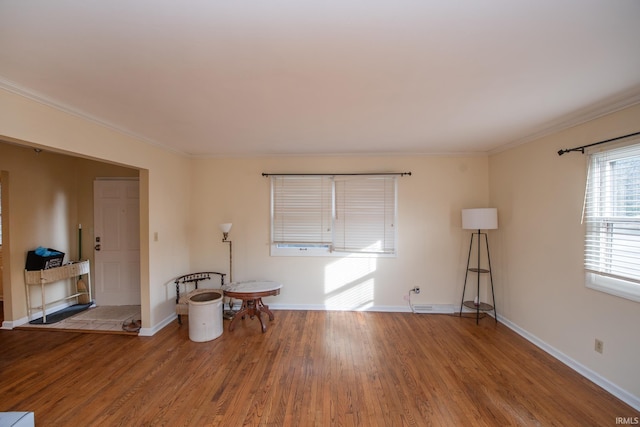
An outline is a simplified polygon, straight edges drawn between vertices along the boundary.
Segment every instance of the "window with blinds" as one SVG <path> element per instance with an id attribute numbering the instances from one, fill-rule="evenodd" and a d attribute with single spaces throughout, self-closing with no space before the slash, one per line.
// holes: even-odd
<path id="1" fill-rule="evenodd" d="M 396 176 L 325 176 L 271 176 L 271 211 L 271 255 L 319 255 L 347 253 L 394 255 L 396 251 Z"/>
<path id="2" fill-rule="evenodd" d="M 284 246 L 284 245 L 304 247 L 313 246 L 328 247 L 332 242 L 332 181 L 326 176 L 273 176 L 271 180 L 272 186 L 272 243 Z"/>
<path id="3" fill-rule="evenodd" d="M 611 149 L 591 154 L 585 199 L 584 219 L 586 226 L 585 251 L 585 267 L 587 274 L 587 286 L 623 297 L 640 301 L 640 143 L 623 147 Z"/>

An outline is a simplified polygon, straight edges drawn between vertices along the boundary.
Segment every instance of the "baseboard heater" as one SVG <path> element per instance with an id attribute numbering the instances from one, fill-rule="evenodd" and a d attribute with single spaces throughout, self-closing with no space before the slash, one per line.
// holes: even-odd
<path id="1" fill-rule="evenodd" d="M 442 304 L 416 304 L 412 306 L 413 312 L 420 314 L 450 314 L 454 313 L 454 309 L 452 305 Z"/>

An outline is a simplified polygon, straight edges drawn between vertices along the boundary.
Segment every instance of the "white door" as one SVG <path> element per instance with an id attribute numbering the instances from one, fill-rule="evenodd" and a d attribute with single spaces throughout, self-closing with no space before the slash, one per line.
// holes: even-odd
<path id="1" fill-rule="evenodd" d="M 141 305 L 140 289 L 139 219 L 139 184 L 137 180 L 95 180 L 94 185 L 94 242 L 95 298 L 96 305 Z"/>

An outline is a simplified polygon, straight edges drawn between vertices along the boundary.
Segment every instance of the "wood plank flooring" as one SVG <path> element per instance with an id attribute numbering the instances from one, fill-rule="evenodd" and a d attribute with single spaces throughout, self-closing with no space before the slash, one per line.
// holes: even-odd
<path id="1" fill-rule="evenodd" d="M 181 327 L 175 322 L 152 337 L 41 331 L 0 331 L 0 411 L 34 411 L 37 426 L 464 426 L 616 426 L 616 417 L 640 417 L 639 413 L 489 317 L 476 326 L 475 321 L 454 316 L 402 313 L 277 311 L 265 334 L 261 334 L 258 319 L 244 319 L 231 334 L 226 329 L 219 339 L 197 344 L 188 339 L 188 322 Z"/>

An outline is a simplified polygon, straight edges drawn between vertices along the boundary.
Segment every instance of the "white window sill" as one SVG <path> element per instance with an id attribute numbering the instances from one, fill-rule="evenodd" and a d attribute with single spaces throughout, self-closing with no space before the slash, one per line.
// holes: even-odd
<path id="1" fill-rule="evenodd" d="M 638 302 L 640 302 L 640 284 L 632 282 L 614 278 L 599 275 L 591 272 L 587 272 L 585 278 L 585 283 L 588 288 L 607 293 L 616 296 Z"/>
<path id="2" fill-rule="evenodd" d="M 321 247 L 293 248 L 288 248 L 278 247 L 274 245 L 271 245 L 270 256 L 308 257 L 334 257 L 343 258 L 347 257 L 354 258 L 395 258 L 397 254 L 388 254 L 364 252 L 347 252 L 331 251 L 327 248 Z"/>

